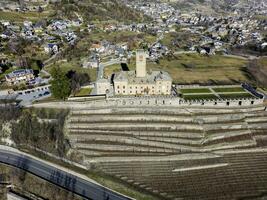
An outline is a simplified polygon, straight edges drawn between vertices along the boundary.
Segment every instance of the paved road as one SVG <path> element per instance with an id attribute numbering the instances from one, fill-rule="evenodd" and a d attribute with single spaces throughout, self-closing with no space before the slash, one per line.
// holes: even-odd
<path id="1" fill-rule="evenodd" d="M 61 169 L 47 163 L 23 154 L 18 153 L 7 150 L 0 149 L 0 162 L 22 169 L 39 177 L 68 190 L 84 198 L 94 200 L 129 200 L 131 199 L 120 194 L 110 190 L 96 183 L 85 180 Z"/>

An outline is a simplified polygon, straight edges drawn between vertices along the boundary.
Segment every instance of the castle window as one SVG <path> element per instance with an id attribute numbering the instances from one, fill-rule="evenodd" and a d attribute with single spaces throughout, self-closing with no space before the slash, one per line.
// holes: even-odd
<path id="1" fill-rule="evenodd" d="M 125 93 L 125 91 L 122 92 Z"/>
<path id="2" fill-rule="evenodd" d="M 117 86 L 117 89 L 119 89 L 119 86 Z"/>
<path id="3" fill-rule="evenodd" d="M 125 86 L 123 86 L 123 89 L 125 89 Z"/>
<path id="4" fill-rule="evenodd" d="M 132 91 L 129 92 L 132 93 Z"/>

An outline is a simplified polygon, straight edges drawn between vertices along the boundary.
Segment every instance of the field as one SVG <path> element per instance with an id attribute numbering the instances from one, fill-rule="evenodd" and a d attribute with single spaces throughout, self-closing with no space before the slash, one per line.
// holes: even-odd
<path id="1" fill-rule="evenodd" d="M 190 84 L 194 83 L 205 84 L 236 84 L 244 81 L 249 82 L 249 80 L 246 73 L 244 72 L 246 68 L 247 62 L 246 60 L 236 58 L 232 58 L 219 55 L 213 56 L 203 56 L 196 54 L 182 54 L 170 59 L 165 58 L 160 60 L 159 64 L 152 62 L 147 62 L 147 70 L 163 70 L 169 72 L 169 73 L 173 79 L 173 82 L 179 84 Z M 105 75 L 110 75 L 115 72 L 122 68 L 118 65 L 108 67 L 105 71 Z M 130 70 L 135 70 L 135 63 L 133 58 L 128 65 Z"/>
<path id="2" fill-rule="evenodd" d="M 222 92 L 247 92 L 241 87 L 225 87 L 223 88 L 213 88 L 214 91 L 219 93 Z"/>
<path id="3" fill-rule="evenodd" d="M 222 99 L 226 99 L 241 98 L 253 98 L 253 97 L 255 98 L 252 94 L 248 93 L 233 93 L 231 94 L 219 94 L 219 95 Z"/>
<path id="4" fill-rule="evenodd" d="M 205 99 L 203 100 L 214 99 L 220 99 L 218 98 L 224 99 L 228 99 L 247 98 L 253 98 L 254 96 L 241 87 L 235 86 L 237 87 L 226 87 L 228 86 L 217 88 L 213 88 L 206 86 L 208 87 L 200 88 L 192 88 L 180 89 L 179 91 L 182 97 L 186 100 L 198 100 Z M 214 93 L 213 95 L 212 91 L 213 89 Z"/>
<path id="5" fill-rule="evenodd" d="M 192 88 L 188 89 L 180 89 L 180 92 L 184 94 L 189 93 L 210 93 L 212 92 L 208 89 L 210 88 L 196 88 L 190 89 Z"/>
<path id="6" fill-rule="evenodd" d="M 76 94 L 74 95 L 79 97 L 80 96 L 85 96 L 90 94 L 92 90 L 91 88 L 83 88 Z"/>
<path id="7" fill-rule="evenodd" d="M 248 70 L 251 75 L 251 78 L 254 79 L 258 87 L 267 88 L 267 57 L 262 57 L 257 60 L 251 61 L 253 62 L 249 65 Z"/>
<path id="8" fill-rule="evenodd" d="M 24 21 L 31 21 L 35 22 L 42 19 L 43 18 L 47 18 L 50 14 L 51 13 L 47 11 L 45 12 L 40 13 L 38 12 L 18 12 L 12 11 L 14 12 L 8 12 L 0 11 L 0 19 L 3 20 L 12 21 L 18 23 L 22 23 Z"/>

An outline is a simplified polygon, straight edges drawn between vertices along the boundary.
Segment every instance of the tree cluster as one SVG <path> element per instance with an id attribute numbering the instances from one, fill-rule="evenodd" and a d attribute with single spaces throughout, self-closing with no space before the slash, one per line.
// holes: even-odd
<path id="1" fill-rule="evenodd" d="M 53 111 L 48 111 L 51 114 L 43 114 L 47 111 L 41 111 L 43 110 L 37 112 L 33 110 L 29 110 L 27 109 L 22 112 L 18 122 L 13 124 L 11 137 L 16 144 L 21 145 L 27 144 L 33 147 L 39 148 L 49 152 L 56 153 L 57 155 L 64 156 L 68 147 L 68 143 L 64 136 L 63 129 L 66 116 L 68 112 L 64 110 L 61 110 L 55 114 Z M 52 117 L 50 118 L 41 118 L 41 116 L 46 117 Z"/>
<path id="2" fill-rule="evenodd" d="M 63 71 L 58 67 L 54 67 L 52 70 L 51 74 L 53 78 L 52 82 L 51 80 L 51 85 L 50 89 L 52 93 L 52 94 L 55 98 L 64 100 L 70 95 L 71 91 L 71 82 Z"/>

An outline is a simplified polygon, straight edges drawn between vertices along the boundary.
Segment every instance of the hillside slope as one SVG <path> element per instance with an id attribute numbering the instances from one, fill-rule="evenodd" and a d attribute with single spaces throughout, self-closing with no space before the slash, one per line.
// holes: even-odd
<path id="1" fill-rule="evenodd" d="M 167 2 L 171 2 L 175 7 L 176 7 L 182 10 L 186 10 L 189 11 L 193 10 L 206 11 L 211 13 L 214 12 L 220 12 L 230 10 L 232 10 L 236 8 L 253 7 L 259 6 L 259 5 L 264 3 L 266 1 L 262 0 L 171 0 Z M 166 2 L 167 1 L 163 0 L 164 1 Z"/>
<path id="2" fill-rule="evenodd" d="M 266 174 L 267 164 L 266 160 L 267 144 L 266 132 L 267 128 L 267 113 L 264 105 L 241 108 L 230 108 L 210 109 L 198 107 L 194 108 L 188 107 L 183 108 L 167 107 L 158 108 L 148 107 L 97 107 L 91 108 L 89 104 L 82 105 L 78 108 L 73 109 L 69 115 L 66 126 L 72 148 L 83 155 L 85 162 L 92 168 L 113 176 L 129 184 L 158 196 L 162 199 L 239 199 L 264 196 L 267 192 L 266 187 L 267 178 Z"/>
<path id="3" fill-rule="evenodd" d="M 84 20 L 88 22 L 93 21 L 102 21 L 113 20 L 126 22 L 129 21 L 135 21 L 140 22 L 148 19 L 147 17 L 137 11 L 131 9 L 127 7 L 118 0 L 107 0 L 109 1 L 101 0 L 82 0 L 80 1 L 63 1 L 59 3 L 55 3 L 53 7 L 57 11 L 56 14 L 58 17 L 77 18 L 77 13 L 82 16 Z"/>

